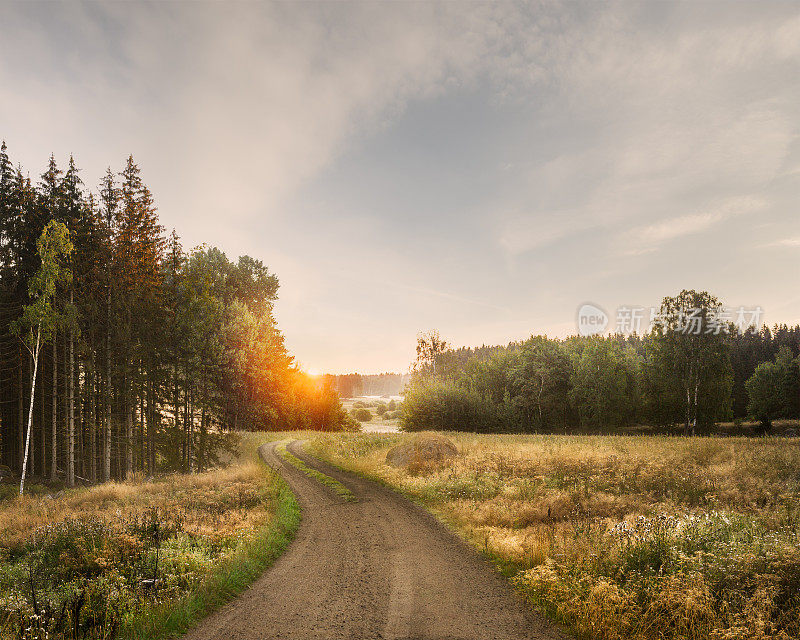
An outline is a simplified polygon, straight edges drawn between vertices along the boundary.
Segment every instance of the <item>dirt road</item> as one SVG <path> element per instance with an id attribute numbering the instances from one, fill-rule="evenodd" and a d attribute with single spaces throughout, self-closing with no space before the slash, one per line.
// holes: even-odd
<path id="1" fill-rule="evenodd" d="M 490 565 L 422 510 L 392 491 L 367 480 L 337 470 L 303 454 L 300 444 L 295 441 L 287 449 L 302 460 L 346 485 L 359 499 L 349 503 L 277 456 L 273 444 L 261 447 L 261 457 L 281 472 L 297 496 L 302 509 L 302 522 L 295 540 L 285 554 L 242 596 L 215 614 L 186 636 L 187 640 L 348 639 L 545 640 L 566 638 L 534 615 Z"/>

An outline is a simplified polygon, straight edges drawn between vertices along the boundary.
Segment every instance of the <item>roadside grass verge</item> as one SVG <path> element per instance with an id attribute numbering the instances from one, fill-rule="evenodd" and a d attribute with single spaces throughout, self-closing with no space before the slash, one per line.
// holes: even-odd
<path id="1" fill-rule="evenodd" d="M 420 463 L 399 469 L 385 465 L 386 451 L 411 435 L 349 434 L 310 437 L 307 449 L 333 465 L 395 487 L 432 511 L 494 562 L 533 606 L 571 629 L 578 637 L 602 640 L 787 640 L 800 637 L 800 446 L 784 439 L 481 435 L 445 433 L 458 446 L 459 456 L 441 464 Z"/>
<path id="2" fill-rule="evenodd" d="M 282 478 L 259 459 L 246 436 L 242 441 L 242 455 L 222 468 L 197 474 L 170 474 L 151 479 L 135 478 L 127 483 L 112 483 L 65 491 L 61 496 L 26 496 L 6 501 L 0 514 L 0 638 L 34 640 L 66 638 L 143 639 L 175 637 L 245 588 L 287 547 L 300 520 L 299 506 Z"/>
<path id="3" fill-rule="evenodd" d="M 356 496 L 343 484 L 331 477 L 311 467 L 288 451 L 285 444 L 280 444 L 276 446 L 276 452 L 287 462 L 308 476 L 312 478 L 321 484 L 331 489 L 346 501 L 357 501 Z"/>
<path id="4" fill-rule="evenodd" d="M 229 556 L 223 559 L 206 577 L 198 589 L 175 602 L 163 604 L 132 620 L 123 630 L 121 637 L 139 640 L 153 640 L 177 637 L 196 625 L 206 616 L 240 594 L 272 564 L 288 547 L 300 523 L 300 508 L 287 484 L 274 472 L 270 470 L 276 508 L 274 519 L 252 538 L 241 545 Z"/>

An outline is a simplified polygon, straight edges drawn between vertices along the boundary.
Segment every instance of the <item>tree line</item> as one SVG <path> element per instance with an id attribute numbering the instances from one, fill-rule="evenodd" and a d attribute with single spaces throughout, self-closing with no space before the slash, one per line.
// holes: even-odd
<path id="1" fill-rule="evenodd" d="M 295 366 L 272 314 L 280 282 L 261 261 L 245 255 L 233 262 L 219 249 L 205 246 L 186 251 L 175 231 L 166 236 L 152 196 L 131 156 L 118 174 L 108 169 L 95 192 L 86 189 L 72 156 L 63 171 L 53 156 L 37 181 L 11 162 L 4 142 L 0 148 L 0 445 L 1 475 L 21 471 L 27 459 L 29 472 L 72 485 L 78 480 L 94 481 L 122 478 L 134 471 L 152 473 L 162 469 L 200 470 L 214 463 L 219 444 L 228 430 L 293 428 L 340 429 L 348 420 L 333 389 L 309 378 Z M 48 274 L 45 242 L 61 227 L 66 235 L 62 259 L 51 261 L 58 274 Z M 39 358 L 34 357 L 35 327 L 39 321 Z M 51 291 L 41 285 L 49 276 L 54 283 Z"/>
<path id="2" fill-rule="evenodd" d="M 723 305 L 710 293 L 684 290 L 676 296 L 664 298 L 657 321 L 648 333 L 582 336 L 554 339 L 539 335 L 503 346 L 484 346 L 477 348 L 452 348 L 435 332 L 419 336 L 412 380 L 406 388 L 403 423 L 406 429 L 448 429 L 473 431 L 568 432 L 572 431 L 611 432 L 641 424 L 680 430 L 687 434 L 701 433 L 721 421 L 755 419 L 757 432 L 767 432 L 776 418 L 800 419 L 800 326 L 748 327 L 742 329 L 721 320 Z"/>

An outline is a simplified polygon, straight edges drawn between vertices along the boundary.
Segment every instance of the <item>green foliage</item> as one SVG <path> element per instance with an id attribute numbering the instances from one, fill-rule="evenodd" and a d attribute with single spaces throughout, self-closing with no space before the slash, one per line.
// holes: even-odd
<path id="1" fill-rule="evenodd" d="M 730 401 L 733 379 L 730 357 L 730 339 L 725 327 L 719 325 L 721 303 L 709 293 L 683 290 L 675 298 L 665 297 L 661 307 L 661 323 L 654 329 L 646 365 L 651 370 L 652 396 L 674 408 L 670 413 L 671 421 L 677 422 L 677 407 L 681 408 L 684 428 L 687 433 L 694 433 L 697 428 L 707 427 L 716 421 L 731 417 Z"/>
<path id="2" fill-rule="evenodd" d="M 31 278 L 28 285 L 28 293 L 32 302 L 24 308 L 22 316 L 12 323 L 12 331 L 19 335 L 28 330 L 26 338 L 29 347 L 32 351 L 39 341 L 49 341 L 53 332 L 64 320 L 65 316 L 54 309 L 53 300 L 58 286 L 69 284 L 73 278 L 71 272 L 62 262 L 69 257 L 74 248 L 69 236 L 69 232 L 65 224 L 51 220 L 45 227 L 37 241 L 37 248 L 40 259 L 40 266 Z"/>
<path id="3" fill-rule="evenodd" d="M 521 344 L 512 368 L 511 387 L 511 403 L 521 419 L 521 423 L 533 429 L 550 429 L 566 426 L 568 419 L 568 394 L 571 363 L 563 347 L 559 342 L 547 339 L 546 336 L 535 336 Z"/>
<path id="4" fill-rule="evenodd" d="M 441 357 L 447 349 L 448 345 L 445 340 L 441 339 L 438 331 L 430 331 L 426 333 L 420 333 L 417 338 L 416 354 L 417 356 L 414 366 L 414 371 L 422 375 L 436 377 L 442 373 L 441 366 Z"/>
<path id="5" fill-rule="evenodd" d="M 638 399 L 637 379 L 640 364 L 634 351 L 614 338 L 591 337 L 585 340 L 574 340 L 567 345 L 572 347 L 572 366 L 569 397 L 578 414 L 580 424 L 595 428 L 614 430 L 633 423 L 637 415 Z"/>
<path id="6" fill-rule="evenodd" d="M 376 413 L 377 415 L 382 417 L 386 414 L 387 410 L 387 405 L 383 403 L 378 403 L 377 407 L 376 408 Z"/>
<path id="7" fill-rule="evenodd" d="M 373 415 L 370 410 L 364 407 L 355 409 L 352 414 L 354 418 L 360 422 L 368 422 L 372 420 Z"/>
<path id="8" fill-rule="evenodd" d="M 796 415 L 798 401 L 800 401 L 800 372 L 797 360 L 792 358 L 791 353 L 788 348 L 784 347 L 780 351 L 773 362 L 765 362 L 758 365 L 754 373 L 746 382 L 746 388 L 749 399 L 748 410 L 751 417 L 761 421 L 763 429 L 769 429 L 772 419 L 781 418 L 787 418 Z"/>
<path id="9" fill-rule="evenodd" d="M 438 429 L 460 431 L 486 432 L 496 430 L 500 424 L 496 409 L 491 401 L 472 390 L 451 383 L 431 381 L 414 383 L 406 390 L 401 421 L 402 428 L 407 431 L 417 431 Z"/>
<path id="10" fill-rule="evenodd" d="M 607 432 L 642 423 L 671 427 L 682 422 L 686 433 L 694 433 L 732 416 L 731 396 L 734 385 L 729 328 L 722 323 L 718 300 L 706 292 L 683 291 L 673 298 L 665 298 L 661 308 L 662 321 L 648 336 L 572 337 L 560 341 L 540 335 L 502 347 L 483 347 L 475 349 L 443 349 L 444 340 L 421 337 L 417 350 L 423 357 L 417 362 L 411 383 L 406 388 L 407 404 L 403 421 L 406 429 L 461 429 L 475 431 L 569 432 L 578 429 Z M 786 375 L 783 394 L 796 402 L 788 412 L 800 416 L 800 390 L 795 394 L 792 375 Z"/>
<path id="11" fill-rule="evenodd" d="M 149 474 L 168 469 L 203 470 L 215 463 L 221 432 L 245 429 L 353 429 L 353 425 L 336 396 L 334 386 L 310 379 L 296 367 L 274 318 L 273 307 L 279 287 L 278 279 L 261 261 L 246 255 L 230 261 L 221 250 L 204 246 L 185 253 L 175 231 L 166 239 L 152 196 L 133 157 L 128 157 L 119 174 L 109 169 L 95 194 L 85 191 L 77 165 L 71 157 L 66 172 L 59 169 L 53 156 L 35 186 L 9 159 L 4 143 L 0 147 L 0 294 L 0 341 L 5 347 L 6 379 L 11 383 L 0 385 L 0 439 L 3 445 L 3 462 L 19 475 L 26 459 L 37 477 L 56 476 L 63 468 L 69 485 L 76 475 L 92 481 L 123 477 L 134 471 Z M 33 400 L 45 400 L 35 428 L 46 436 L 20 437 L 16 422 Z M 17 334 L 32 352 L 45 347 L 48 358 L 38 358 L 36 375 L 27 354 L 9 346 L 20 344 Z"/>

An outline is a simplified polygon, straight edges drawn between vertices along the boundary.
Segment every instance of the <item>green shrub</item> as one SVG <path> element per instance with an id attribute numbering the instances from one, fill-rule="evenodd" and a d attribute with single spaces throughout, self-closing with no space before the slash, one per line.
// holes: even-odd
<path id="1" fill-rule="evenodd" d="M 387 408 L 386 404 L 380 403 L 379 403 L 376 409 L 376 414 L 379 416 L 384 416 L 387 412 Z"/>
<path id="2" fill-rule="evenodd" d="M 431 383 L 418 383 L 407 389 L 401 420 L 403 429 L 407 431 L 436 430 L 470 431 L 475 432 L 491 432 L 499 430 L 500 422 L 496 409 L 492 402 L 475 392 L 451 383 L 435 382 Z"/>
<path id="3" fill-rule="evenodd" d="M 387 405 L 387 410 L 391 411 L 395 411 L 397 408 L 397 404 L 394 399 L 391 399 Z"/>
<path id="4" fill-rule="evenodd" d="M 358 421 L 363 422 L 367 422 L 372 420 L 372 414 L 369 409 L 365 408 L 356 409 L 353 415 Z"/>

